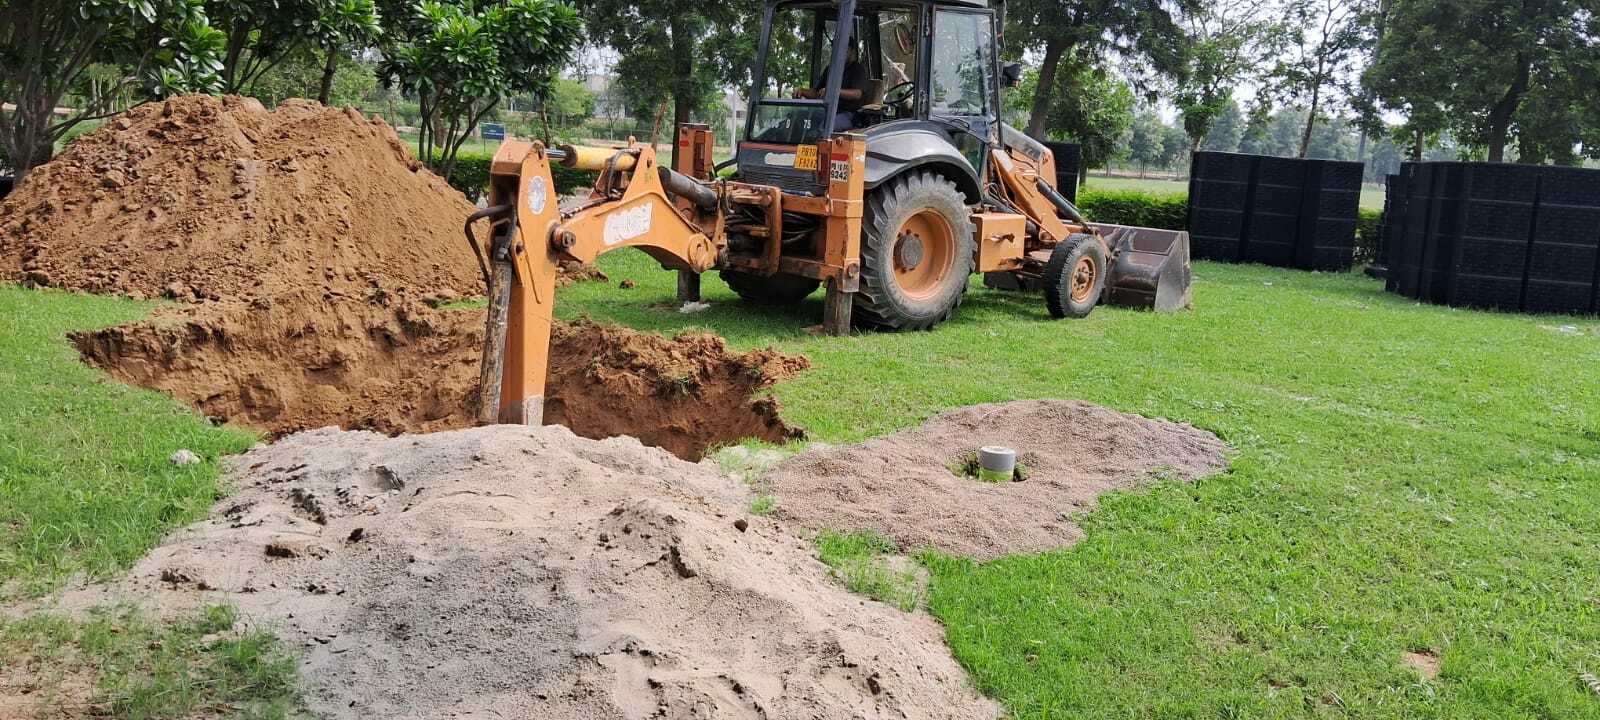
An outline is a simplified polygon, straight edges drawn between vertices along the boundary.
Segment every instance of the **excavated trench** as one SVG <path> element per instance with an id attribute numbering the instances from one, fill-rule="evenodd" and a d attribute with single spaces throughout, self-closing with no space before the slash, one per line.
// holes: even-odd
<path id="1" fill-rule="evenodd" d="M 274 437 L 305 429 L 335 425 L 348 429 L 370 429 L 393 435 L 468 427 L 474 421 L 483 310 L 436 310 L 418 302 L 387 297 L 365 303 L 310 292 L 268 299 L 214 303 L 160 311 L 148 321 L 71 336 L 85 360 L 128 383 L 169 393 L 197 408 L 213 420 L 262 429 Z M 566 425 L 577 434 L 596 439 L 626 434 L 690 460 L 699 460 L 710 446 L 751 438 L 781 443 L 802 434 L 780 418 L 776 401 L 763 392 L 776 381 L 809 367 L 807 359 L 766 350 L 735 353 L 716 335 L 689 332 L 672 339 L 583 320 L 554 328 L 545 421 Z"/>

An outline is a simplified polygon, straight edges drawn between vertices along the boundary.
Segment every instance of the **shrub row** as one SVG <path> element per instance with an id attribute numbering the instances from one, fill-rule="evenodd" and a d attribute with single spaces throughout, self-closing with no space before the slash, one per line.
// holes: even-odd
<path id="1" fill-rule="evenodd" d="M 1135 191 L 1098 191 L 1084 188 L 1079 195 L 1078 206 L 1092 222 L 1176 230 L 1187 230 L 1188 206 L 1186 196 L 1182 194 L 1170 195 L 1152 195 Z"/>
<path id="2" fill-rule="evenodd" d="M 480 200 L 487 189 L 492 158 L 491 154 L 462 152 L 458 154 L 455 168 L 449 183 L 473 202 Z M 596 179 L 596 173 L 590 171 L 576 170 L 557 164 L 551 167 L 556 192 L 563 195 L 571 193 L 578 189 L 592 186 Z"/>

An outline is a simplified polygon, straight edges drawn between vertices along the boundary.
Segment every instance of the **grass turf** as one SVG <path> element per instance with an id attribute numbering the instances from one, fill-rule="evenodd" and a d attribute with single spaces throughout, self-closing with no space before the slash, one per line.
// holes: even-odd
<path id="1" fill-rule="evenodd" d="M 249 447 L 254 436 L 240 431 L 216 428 L 170 397 L 103 380 L 103 374 L 80 363 L 64 333 L 137 320 L 154 305 L 118 299 L 0 286 L 0 393 L 0 596 L 37 594 L 49 590 L 76 572 L 100 577 L 131 564 L 171 529 L 199 518 L 221 493 L 217 458 Z M 201 464 L 179 467 L 167 461 L 172 452 L 186 448 L 203 458 Z"/>
<path id="2" fill-rule="evenodd" d="M 25 679 L 34 688 L 28 693 L 40 707 L 53 710 L 41 717 L 112 717 L 135 720 L 226 716 L 267 720 L 292 716 L 297 706 L 294 695 L 298 661 L 271 634 L 258 629 L 234 629 L 238 617 L 230 607 L 209 605 L 190 618 L 165 623 L 131 608 L 97 608 L 81 619 L 41 613 L 0 623 L 0 667 L 10 667 L 7 680 L 14 683 Z"/>
<path id="3" fill-rule="evenodd" d="M 602 260 L 613 283 L 579 284 L 562 292 L 558 315 L 584 314 L 661 332 L 707 327 L 741 348 L 769 344 L 810 356 L 816 367 L 775 389 L 789 417 L 822 441 L 851 441 L 911 426 L 946 407 L 1030 397 L 1077 397 L 1123 410 L 1187 421 L 1216 432 L 1239 450 L 1228 474 L 1109 497 L 1084 521 L 1089 537 L 1070 549 L 982 564 L 932 557 L 927 606 L 946 623 L 951 647 L 982 689 L 1003 701 L 1016 717 L 1302 717 L 1328 714 L 1383 718 L 1600 716 L 1600 699 L 1579 681 L 1600 664 L 1600 398 L 1600 325 L 1592 320 L 1488 314 L 1415 305 L 1360 277 L 1197 263 L 1196 311 L 1169 316 L 1104 307 L 1082 322 L 1051 322 L 1038 298 L 973 289 L 957 318 L 932 332 L 828 338 L 805 333 L 821 314 L 820 295 L 790 309 L 742 307 L 713 275 L 705 283 L 711 310 L 686 316 L 671 308 L 674 278 L 639 253 L 617 253 Z M 160 397 L 102 382 L 75 362 L 61 332 L 134 318 L 141 306 L 120 301 L 0 288 L 0 359 L 8 368 L 0 398 L 0 577 L 38 580 L 77 570 L 104 572 L 129 563 L 166 529 L 199 514 L 218 492 L 211 458 L 249 443 L 248 435 L 214 429 Z M 1443 662 L 1437 680 L 1425 680 L 1400 662 L 1408 650 L 1434 650 Z M 209 459 L 197 468 L 173 469 L 164 458 L 184 446 Z"/>
<path id="4" fill-rule="evenodd" d="M 1087 320 L 1051 322 L 1038 298 L 973 289 L 956 318 L 932 332 L 817 338 L 803 331 L 821 317 L 820 295 L 793 309 L 741 307 L 717 279 L 704 282 L 711 310 L 687 316 L 670 309 L 674 278 L 637 253 L 602 258 L 613 283 L 574 285 L 561 296 L 559 315 L 579 314 L 664 332 L 704 326 L 742 347 L 770 344 L 812 357 L 815 368 L 775 389 L 788 417 L 829 443 L 856 440 L 913 425 L 944 408 L 1036 396 L 1079 398 L 1131 412 L 1188 421 L 1217 433 L 1237 449 L 1230 472 L 1197 482 L 1109 496 L 1084 522 L 1089 537 L 1071 549 L 980 564 L 952 558 L 934 559 L 928 606 L 946 623 L 951 647 L 982 689 L 1003 701 L 1016 718 L 1113 717 L 1600 717 L 1600 700 L 1578 677 L 1600 667 L 1600 327 L 1596 320 L 1483 313 L 1420 305 L 1381 291 L 1381 284 L 1364 277 L 1197 263 L 1196 310 L 1172 316 L 1101 307 Z M 1403 652 L 1427 649 L 1441 654 L 1441 674 L 1429 682 L 1401 662 Z"/>

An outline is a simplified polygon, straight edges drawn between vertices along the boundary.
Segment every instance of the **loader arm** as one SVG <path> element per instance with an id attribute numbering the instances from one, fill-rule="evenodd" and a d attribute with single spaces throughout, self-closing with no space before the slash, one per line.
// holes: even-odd
<path id="1" fill-rule="evenodd" d="M 496 153 L 491 169 L 488 217 L 494 222 L 486 260 L 489 306 L 480 372 L 479 424 L 507 423 L 538 424 L 542 422 L 556 281 L 562 261 L 590 263 L 603 253 L 626 247 L 640 247 L 666 266 L 701 272 L 714 265 L 721 250 L 698 224 L 704 222 L 718 232 L 716 213 L 697 210 L 691 203 L 674 202 L 663 185 L 654 147 L 605 148 L 571 147 L 548 149 L 538 143 L 507 141 Z M 561 211 L 551 171 L 553 159 L 575 168 L 601 172 L 593 198 L 568 214 Z M 468 236 L 478 252 L 469 224 Z"/>

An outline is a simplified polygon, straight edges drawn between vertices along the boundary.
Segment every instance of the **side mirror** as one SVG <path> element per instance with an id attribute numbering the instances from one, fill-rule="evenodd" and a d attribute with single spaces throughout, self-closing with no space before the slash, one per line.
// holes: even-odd
<path id="1" fill-rule="evenodd" d="M 1001 78 L 1002 86 L 1006 88 L 1012 88 L 1017 86 L 1021 83 L 1023 72 L 1023 67 L 1021 63 L 1017 62 L 1011 62 L 1003 65 L 1001 72 Z"/>

